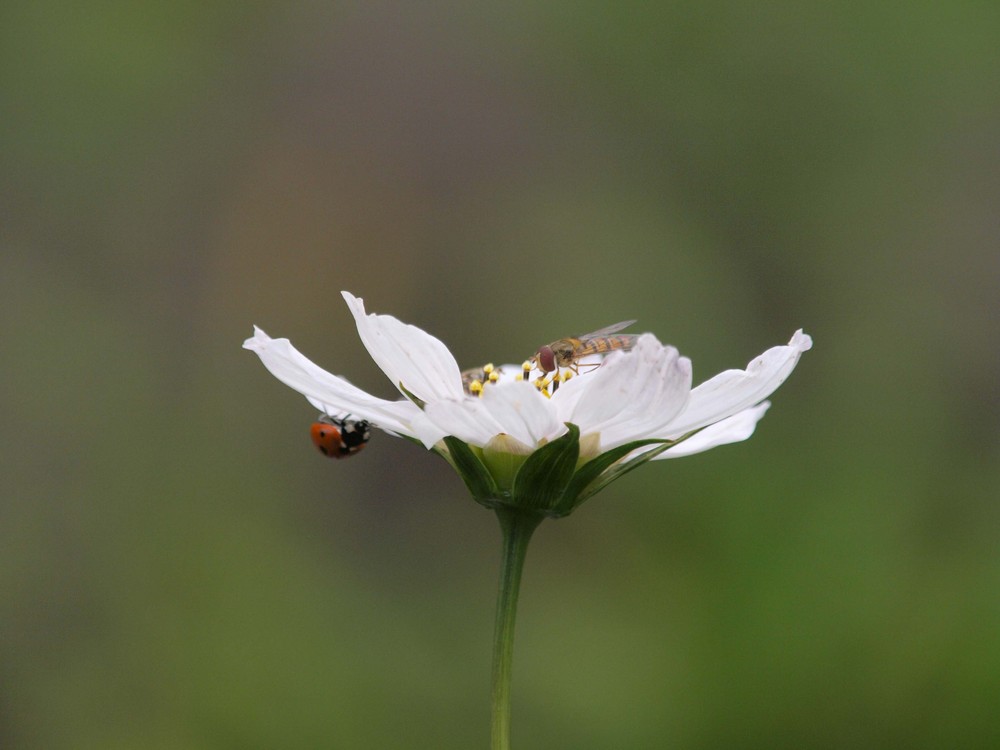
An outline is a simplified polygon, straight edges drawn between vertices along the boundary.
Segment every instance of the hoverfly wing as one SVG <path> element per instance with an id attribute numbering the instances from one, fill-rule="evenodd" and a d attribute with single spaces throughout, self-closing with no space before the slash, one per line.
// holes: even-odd
<path id="1" fill-rule="evenodd" d="M 627 320 L 611 325 L 605 327 L 592 332 L 580 335 L 575 338 L 585 341 L 589 339 L 605 337 L 623 330 L 636 323 L 636 320 Z"/>

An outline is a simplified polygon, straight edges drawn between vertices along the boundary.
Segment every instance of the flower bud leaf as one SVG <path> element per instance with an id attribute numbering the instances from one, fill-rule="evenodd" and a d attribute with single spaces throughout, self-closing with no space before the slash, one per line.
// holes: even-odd
<path id="1" fill-rule="evenodd" d="M 624 448 L 629 448 L 628 452 L 646 445 L 658 443 L 659 445 L 632 458 L 608 469 L 599 475 L 595 481 L 588 485 L 584 485 L 579 496 L 575 501 L 573 507 L 577 506 L 612 482 L 656 457 L 668 449 L 682 442 L 697 433 L 704 428 L 699 428 L 673 440 L 652 440 L 636 441 L 609 452 L 619 451 Z M 593 461 L 601 460 L 606 453 Z"/>
<path id="2" fill-rule="evenodd" d="M 591 487 L 610 467 L 633 451 L 648 445 L 665 443 L 660 439 L 647 439 L 628 443 L 607 451 L 587 462 L 574 474 L 558 504 L 553 510 L 561 515 L 567 515 L 587 498 L 609 482 L 602 482 L 599 486 Z M 659 451 L 650 451 L 649 459 L 654 455 L 658 455 Z M 673 445 L 673 441 L 668 441 L 669 445 L 665 446 Z"/>
<path id="3" fill-rule="evenodd" d="M 466 443 L 452 436 L 442 438 L 448 449 L 450 462 L 463 479 L 474 499 L 481 504 L 490 508 L 496 506 L 494 500 L 500 496 L 500 491 L 493 477 L 483 462 Z"/>
<path id="4" fill-rule="evenodd" d="M 579 427 L 570 423 L 566 423 L 568 430 L 566 434 L 534 451 L 523 464 L 515 477 L 512 494 L 514 505 L 548 514 L 551 509 L 557 505 L 576 468 L 579 457 Z"/>

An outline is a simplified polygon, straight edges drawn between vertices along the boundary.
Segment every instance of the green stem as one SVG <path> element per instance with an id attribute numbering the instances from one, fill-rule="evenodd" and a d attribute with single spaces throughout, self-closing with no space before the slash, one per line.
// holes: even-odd
<path id="1" fill-rule="evenodd" d="M 542 520 L 542 516 L 517 511 L 501 507 L 496 510 L 503 534 L 503 547 L 496 612 L 492 674 L 492 750 L 510 750 L 510 693 L 515 617 L 521 577 L 528 544 L 534 530 Z"/>

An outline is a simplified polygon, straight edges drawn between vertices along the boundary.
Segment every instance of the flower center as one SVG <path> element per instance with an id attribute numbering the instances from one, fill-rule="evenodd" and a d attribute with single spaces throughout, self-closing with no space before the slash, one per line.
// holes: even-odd
<path id="1" fill-rule="evenodd" d="M 561 383 L 574 377 L 574 371 L 564 368 L 548 373 L 542 373 L 533 380 L 531 376 L 535 366 L 535 362 L 531 360 L 526 360 L 515 374 L 509 376 L 516 381 L 526 381 L 535 386 L 537 390 L 547 397 L 551 397 L 558 389 Z M 499 382 L 504 377 L 509 375 L 510 368 L 506 371 L 501 367 L 497 367 L 490 363 L 482 366 L 466 370 L 461 373 L 463 386 L 466 393 L 473 396 L 481 397 L 486 387 Z"/>
<path id="2" fill-rule="evenodd" d="M 480 367 L 467 369 L 461 373 L 463 387 L 466 393 L 474 396 L 481 397 L 485 385 L 493 383 L 499 382 L 502 374 L 502 370 L 495 367 L 491 362 Z"/>

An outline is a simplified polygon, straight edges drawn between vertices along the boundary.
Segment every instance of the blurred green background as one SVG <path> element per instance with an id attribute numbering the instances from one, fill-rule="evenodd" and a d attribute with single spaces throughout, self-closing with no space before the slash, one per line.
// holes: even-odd
<path id="1" fill-rule="evenodd" d="M 395 392 L 360 346 L 339 290 L 442 337 L 464 366 L 521 359 L 541 343 L 631 317 L 694 360 L 696 382 L 746 361 L 803 327 L 816 339 L 750 442 L 647 468 L 616 484 L 567 520 L 543 525 L 532 544 L 522 593 L 514 676 L 514 737 L 517 748 L 932 748 L 1000 746 L 1000 326 L 996 323 L 1000 267 L 1000 7 L 992 3 L 548 3 L 96 2 L 6 0 L 0 7 L 0 289 L 3 358 L 0 532 L 0 746 L 7 748 L 482 748 L 488 745 L 489 657 L 500 532 L 442 460 L 380 433 L 359 458 L 334 464 L 308 442 L 314 410 L 239 347 L 254 323 L 293 342 L 318 363 L 385 397 Z"/>

